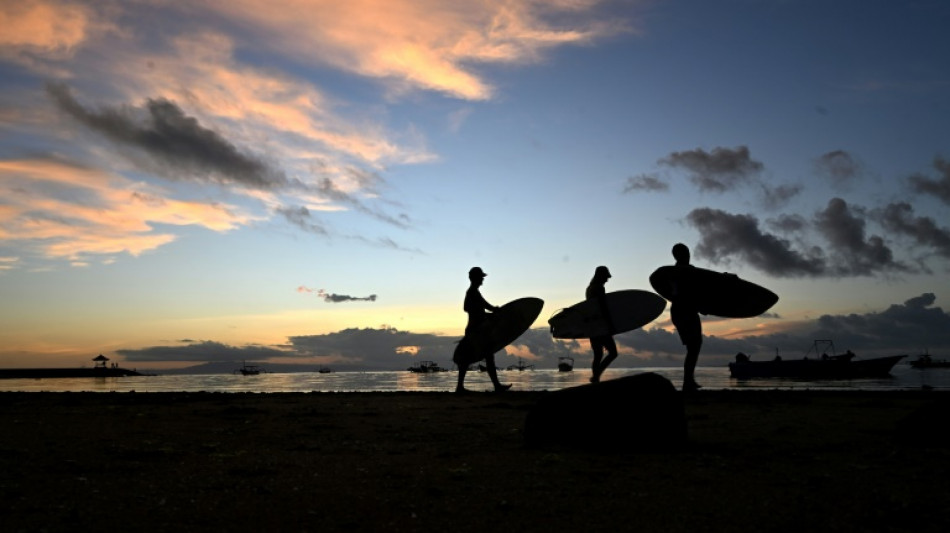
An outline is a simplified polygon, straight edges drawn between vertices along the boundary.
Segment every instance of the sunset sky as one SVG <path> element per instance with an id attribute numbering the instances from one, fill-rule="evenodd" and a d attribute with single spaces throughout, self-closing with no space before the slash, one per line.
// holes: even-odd
<path id="1" fill-rule="evenodd" d="M 607 290 L 649 289 L 648 274 L 671 261 L 672 244 L 687 243 L 697 266 L 736 273 L 781 295 L 768 315 L 748 320 L 706 319 L 702 365 L 722 365 L 740 350 L 760 358 L 801 356 L 816 337 L 863 355 L 923 352 L 950 357 L 950 169 L 950 3 L 941 1 L 811 0 L 636 1 L 556 0 L 203 0 L 48 1 L 0 2 L 0 367 L 80 366 L 101 352 L 123 366 L 160 369 L 215 362 L 327 364 L 339 370 L 401 369 L 422 358 L 448 365 L 467 318 L 461 308 L 469 267 L 480 266 L 489 274 L 481 293 L 495 306 L 526 295 L 546 300 L 536 326 L 498 360 L 505 366 L 520 357 L 547 368 L 572 351 L 585 366 L 590 359 L 587 343 L 554 343 L 545 324 L 555 311 L 580 300 L 597 264 L 613 271 Z M 617 336 L 624 354 L 615 366 L 680 365 L 683 350 L 665 314 L 645 329 Z"/>

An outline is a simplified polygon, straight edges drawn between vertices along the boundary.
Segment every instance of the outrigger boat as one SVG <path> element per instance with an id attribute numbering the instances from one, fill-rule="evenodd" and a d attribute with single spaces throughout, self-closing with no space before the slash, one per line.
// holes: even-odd
<path id="1" fill-rule="evenodd" d="M 732 378 L 741 379 L 764 378 L 825 379 L 844 379 L 889 377 L 891 368 L 907 355 L 899 355 L 865 359 L 857 359 L 855 354 L 849 350 L 840 355 L 836 354 L 833 342 L 829 340 L 816 340 L 804 359 L 784 360 L 777 355 L 775 359 L 768 361 L 752 361 L 745 354 L 739 353 L 736 357 L 736 361 L 728 364 Z M 814 358 L 808 358 L 814 349 Z"/>
<path id="2" fill-rule="evenodd" d="M 507 368 L 508 371 L 515 370 L 521 371 L 528 370 L 533 370 L 535 367 L 535 365 L 528 365 L 520 358 L 517 364 L 509 365 Z"/>
<path id="3" fill-rule="evenodd" d="M 243 362 L 241 367 L 233 373 L 240 373 L 245 376 L 254 375 L 258 375 L 263 372 L 266 373 L 266 371 L 261 367 L 257 365 L 249 365 Z"/>

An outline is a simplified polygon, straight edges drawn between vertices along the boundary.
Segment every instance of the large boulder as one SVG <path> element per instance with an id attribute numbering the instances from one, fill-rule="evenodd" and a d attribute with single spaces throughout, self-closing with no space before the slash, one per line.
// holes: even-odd
<path id="1" fill-rule="evenodd" d="M 527 445 L 533 447 L 561 446 L 602 451 L 647 450 L 663 450 L 683 446 L 687 440 L 687 427 L 682 396 L 668 379 L 654 373 L 642 373 L 608 381 L 564 389 L 547 394 L 527 413 L 524 433 Z"/>

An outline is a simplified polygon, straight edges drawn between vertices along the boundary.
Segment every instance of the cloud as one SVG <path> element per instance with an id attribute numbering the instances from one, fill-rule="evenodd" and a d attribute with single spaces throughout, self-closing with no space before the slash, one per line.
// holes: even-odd
<path id="1" fill-rule="evenodd" d="M 729 337 L 705 336 L 700 364 L 707 366 L 726 365 L 740 350 L 758 360 L 772 358 L 778 348 L 786 359 L 803 357 L 815 339 L 833 339 L 840 353 L 849 348 L 862 357 L 891 355 L 926 349 L 937 353 L 950 351 L 950 314 L 935 305 L 935 293 L 923 293 L 882 310 L 859 314 L 822 315 L 818 319 L 787 323 L 780 332 Z M 327 334 L 290 336 L 287 345 L 277 348 L 258 345 L 232 346 L 212 341 L 182 341 L 185 345 L 159 346 L 115 351 L 131 361 L 235 362 L 245 360 L 257 361 L 319 358 L 340 371 L 404 370 L 417 360 L 433 360 L 445 367 L 452 367 L 451 358 L 459 337 L 427 333 L 414 333 L 383 326 L 379 328 L 351 328 Z M 615 336 L 623 358 L 635 357 L 639 360 L 614 363 L 619 366 L 681 366 L 685 351 L 674 330 L 655 327 L 651 329 L 639 329 Z M 584 340 L 561 341 L 553 339 L 546 328 L 536 328 L 527 331 L 497 359 L 502 366 L 521 356 L 542 368 L 555 368 L 559 357 L 568 356 L 584 361 L 590 357 L 589 344 Z"/>
<path id="2" fill-rule="evenodd" d="M 4 28 L 0 35 L 0 58 L 7 58 L 38 71 L 49 73 L 55 71 L 49 62 L 63 60 L 72 56 L 77 48 L 81 46 L 99 24 L 95 12 L 85 6 L 70 2 L 30 0 L 0 3 L 0 28 Z"/>
<path id="3" fill-rule="evenodd" d="M 788 204 L 790 200 L 799 195 L 803 190 L 803 186 L 799 184 L 784 184 L 773 187 L 766 184 L 762 184 L 763 200 L 763 205 L 766 209 L 773 210 L 783 207 Z"/>
<path id="4" fill-rule="evenodd" d="M 931 217 L 915 217 L 913 207 L 905 202 L 890 204 L 876 213 L 884 228 L 890 231 L 910 237 L 916 245 L 928 247 L 942 257 L 950 259 L 950 228 L 940 227 Z"/>
<path id="5" fill-rule="evenodd" d="M 736 258 L 768 274 L 780 277 L 821 276 L 826 270 L 826 261 L 820 249 L 813 248 L 804 253 L 794 250 L 791 242 L 761 230 L 757 218 L 751 215 L 736 215 L 708 207 L 692 210 L 687 217 L 687 222 L 700 232 L 700 241 L 695 250 L 697 257 L 707 259 L 715 263 L 728 263 L 731 259 Z"/>
<path id="6" fill-rule="evenodd" d="M 282 173 L 270 167 L 261 160 L 243 152 L 217 132 L 204 127 L 193 117 L 189 117 L 173 102 L 162 99 L 148 99 L 143 109 L 125 108 L 104 108 L 92 112 L 80 104 L 64 84 L 47 84 L 47 90 L 57 107 L 84 125 L 120 145 L 137 148 L 150 157 L 157 164 L 145 170 L 156 170 L 171 179 L 189 179 L 239 185 L 251 188 L 268 190 L 286 186 L 288 182 Z"/>
<path id="7" fill-rule="evenodd" d="M 329 334 L 293 336 L 289 338 L 290 349 L 298 356 L 307 357 L 330 357 L 336 360 L 334 368 L 360 370 L 405 370 L 416 360 L 433 360 L 445 367 L 451 367 L 451 360 L 458 337 L 447 337 L 434 334 L 407 332 L 388 327 L 379 328 L 351 328 Z"/>
<path id="8" fill-rule="evenodd" d="M 688 171 L 694 184 L 703 192 L 715 192 L 720 193 L 729 191 L 749 181 L 751 177 L 761 172 L 764 167 L 762 163 L 751 158 L 748 147 L 740 146 L 734 149 L 717 147 L 710 152 L 698 148 L 694 150 L 674 152 L 659 161 L 660 164 Z"/>
<path id="9" fill-rule="evenodd" d="M 823 241 L 823 246 L 806 244 L 805 236 L 795 243 L 762 230 L 758 219 L 752 215 L 738 215 L 711 208 L 694 209 L 687 217 L 687 222 L 700 232 L 700 240 L 695 249 L 697 256 L 719 264 L 729 264 L 731 260 L 736 259 L 768 274 L 781 277 L 838 277 L 869 276 L 882 273 L 902 273 L 914 271 L 911 267 L 895 258 L 893 250 L 878 235 L 866 236 L 867 215 L 864 209 L 851 207 L 841 198 L 833 198 L 824 209 L 817 212 L 810 222 L 799 216 L 781 216 L 767 222 L 770 226 L 784 233 L 799 233 L 812 228 Z"/>
<path id="10" fill-rule="evenodd" d="M 377 295 L 373 294 L 366 297 L 357 297 L 326 292 L 324 289 L 312 289 L 302 285 L 297 288 L 297 292 L 302 293 L 310 293 L 315 294 L 320 297 L 326 302 L 331 303 L 338 303 L 350 301 L 376 301 Z"/>
<path id="11" fill-rule="evenodd" d="M 826 153 L 815 160 L 815 169 L 817 174 L 831 181 L 832 185 L 837 188 L 842 188 L 861 174 L 861 167 L 851 154 L 842 150 L 835 150 Z"/>
<path id="12" fill-rule="evenodd" d="M 842 198 L 832 198 L 824 210 L 816 214 L 815 226 L 828 242 L 835 257 L 840 258 L 835 264 L 834 274 L 843 276 L 870 275 L 880 272 L 908 272 L 912 270 L 900 261 L 895 260 L 893 252 L 880 236 L 873 235 L 867 238 L 865 234 L 865 214 L 861 208 L 851 208 Z"/>
<path id="13" fill-rule="evenodd" d="M 669 190 L 669 184 L 661 180 L 658 176 L 651 174 L 642 174 L 637 176 L 629 177 L 624 188 L 624 193 L 645 191 L 646 192 L 665 192 Z"/>
<path id="14" fill-rule="evenodd" d="M 908 181 L 912 189 L 919 194 L 924 194 L 933 196 L 937 198 L 945 204 L 950 205 L 950 162 L 941 157 L 936 157 L 933 162 L 933 167 L 941 175 L 936 179 L 932 179 L 920 174 L 916 174 L 909 177 Z"/>
<path id="15" fill-rule="evenodd" d="M 4 200 L 4 207 L 0 211 L 0 242 L 19 243 L 24 253 L 47 259 L 63 259 L 80 263 L 95 255 L 106 262 L 121 252 L 136 256 L 174 241 L 176 236 L 155 226 L 200 226 L 213 231 L 224 232 L 249 224 L 257 219 L 234 206 L 218 202 L 202 202 L 175 200 L 166 196 L 162 190 L 132 182 L 120 176 L 85 166 L 58 157 L 49 156 L 29 159 L 0 160 L 0 195 Z"/>
<path id="16" fill-rule="evenodd" d="M 594 0 L 543 2 L 527 0 L 448 3 L 438 0 L 288 0 L 266 3 L 260 0 L 213 0 L 204 6 L 217 16 L 229 19 L 255 33 L 259 43 L 305 62 L 324 64 L 388 83 L 394 91 L 410 88 L 434 91 L 465 100 L 486 100 L 493 96 L 494 88 L 477 73 L 473 65 L 499 63 L 504 64 L 536 62 L 546 49 L 573 44 L 585 44 L 629 29 L 627 23 L 607 13 L 597 13 L 594 8 L 601 2 Z M 573 22 L 560 28 L 550 21 L 565 13 L 572 14 Z"/>

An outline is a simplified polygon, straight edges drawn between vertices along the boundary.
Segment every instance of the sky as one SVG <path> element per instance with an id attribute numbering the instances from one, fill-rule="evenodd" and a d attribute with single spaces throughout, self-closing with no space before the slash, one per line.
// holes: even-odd
<path id="1" fill-rule="evenodd" d="M 126 368 L 173 369 L 206 363 L 327 365 L 337 370 L 394 370 L 426 358 L 447 366 L 467 320 L 462 305 L 469 268 L 479 265 L 488 275 L 481 292 L 494 306 L 529 295 L 546 301 L 534 327 L 497 357 L 502 367 L 521 359 L 552 369 L 563 354 L 589 365 L 589 343 L 552 340 L 546 322 L 556 311 L 582 300 L 596 265 L 609 266 L 608 290 L 649 289 L 649 273 L 672 262 L 672 244 L 687 243 L 696 266 L 737 274 L 776 292 L 781 299 L 767 314 L 749 320 L 705 318 L 701 365 L 723 365 L 741 350 L 754 358 L 803 356 L 814 339 L 829 339 L 860 356 L 950 352 L 950 138 L 949 4 L 942 1 L 814 0 L 468 0 L 281 0 L 115 1 L 21 0 L 0 7 L 0 367 L 88 366 L 100 352 Z M 642 329 L 618 335 L 621 367 L 681 365 L 684 352 L 666 313 Z"/>

